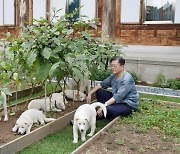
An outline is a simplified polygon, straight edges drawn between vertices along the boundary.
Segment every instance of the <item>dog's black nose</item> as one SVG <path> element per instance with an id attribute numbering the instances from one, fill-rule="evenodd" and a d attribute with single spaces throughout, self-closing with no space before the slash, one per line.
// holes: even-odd
<path id="1" fill-rule="evenodd" d="M 85 130 L 81 129 L 81 133 L 82 132 Z"/>

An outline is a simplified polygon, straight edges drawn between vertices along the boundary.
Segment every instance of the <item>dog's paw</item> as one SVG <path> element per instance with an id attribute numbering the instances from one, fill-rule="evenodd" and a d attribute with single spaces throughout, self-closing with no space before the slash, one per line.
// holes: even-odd
<path id="1" fill-rule="evenodd" d="M 86 141 L 86 138 L 84 138 L 80 140 L 85 141 Z"/>
<path id="2" fill-rule="evenodd" d="M 15 132 L 18 130 L 16 128 L 12 128 L 12 132 L 16 133 Z"/>
<path id="3" fill-rule="evenodd" d="M 73 140 L 73 144 L 74 142 L 75 144 L 79 142 L 77 140 Z"/>
<path id="4" fill-rule="evenodd" d="M 4 121 L 8 121 L 8 118 L 4 118 Z"/>
<path id="5" fill-rule="evenodd" d="M 89 137 L 93 136 L 93 134 L 89 134 L 86 136 L 90 136 Z"/>

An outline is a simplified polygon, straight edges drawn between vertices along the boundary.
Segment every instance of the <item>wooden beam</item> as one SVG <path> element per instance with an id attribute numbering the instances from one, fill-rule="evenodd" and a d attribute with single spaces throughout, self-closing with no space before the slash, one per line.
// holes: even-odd
<path id="1" fill-rule="evenodd" d="M 121 0 L 116 0 L 116 10 L 115 21 L 116 25 L 119 25 L 121 20 L 120 21 L 121 17 Z"/>
<path id="2" fill-rule="evenodd" d="M 33 0 L 29 0 L 29 24 L 32 25 L 33 23 Z"/>
<path id="3" fill-rule="evenodd" d="M 16 8 L 17 12 L 17 14 L 16 19 L 17 17 L 16 21 L 16 25 L 19 26 L 20 24 L 20 0 L 17 0 Z"/>
<path id="4" fill-rule="evenodd" d="M 46 0 L 46 12 L 49 13 L 50 11 L 50 0 Z M 50 15 L 46 14 L 46 18 L 49 22 L 50 20 Z"/>
<path id="5" fill-rule="evenodd" d="M 102 24 L 102 32 L 101 36 L 103 41 L 105 42 L 110 40 L 114 41 L 115 39 L 115 21 L 116 5 L 116 0 L 103 0 L 103 9 Z"/>
<path id="6" fill-rule="evenodd" d="M 143 20 L 144 16 L 143 13 L 144 15 L 144 0 L 140 0 L 140 8 L 139 12 L 140 10 L 139 23 L 142 24 L 143 24 Z"/>
<path id="7" fill-rule="evenodd" d="M 102 7 L 103 3 L 102 5 L 103 0 L 98 0 L 98 7 L 97 5 L 98 9 L 98 16 L 100 24 L 102 25 Z"/>
<path id="8" fill-rule="evenodd" d="M 25 0 L 21 0 L 20 3 L 20 26 L 23 27 L 27 25 L 29 21 L 29 1 Z"/>

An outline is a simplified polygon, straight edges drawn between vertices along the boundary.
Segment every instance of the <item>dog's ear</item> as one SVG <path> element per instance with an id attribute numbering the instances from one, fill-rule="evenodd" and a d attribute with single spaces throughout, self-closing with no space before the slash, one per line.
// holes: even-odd
<path id="1" fill-rule="evenodd" d="M 26 122 L 25 121 L 25 125 L 29 126 L 30 124 Z"/>
<path id="2" fill-rule="evenodd" d="M 86 118 L 85 120 L 89 123 L 89 119 Z"/>

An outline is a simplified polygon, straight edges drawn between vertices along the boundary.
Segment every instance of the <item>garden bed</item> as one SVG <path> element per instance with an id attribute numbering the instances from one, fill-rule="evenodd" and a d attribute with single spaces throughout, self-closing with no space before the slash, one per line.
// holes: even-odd
<path id="1" fill-rule="evenodd" d="M 11 148 L 9 148 L 9 144 L 9 143 L 13 143 L 10 146 L 13 146 L 14 144 L 14 140 L 18 141 L 21 143 L 23 140 L 21 138 L 25 137 L 26 138 L 25 136 L 29 136 L 31 135 L 30 134 L 22 136 L 22 135 L 13 134 L 12 129 L 17 120 L 23 111 L 27 110 L 27 105 L 29 102 L 29 100 L 21 103 L 12 105 L 8 107 L 9 120 L 6 122 L 3 121 L 3 118 L 0 122 L 0 144 L 0 153 L 2 153 L 2 151 L 11 150 L 13 149 Z M 58 119 L 70 113 L 76 109 L 79 105 L 84 104 L 84 102 L 74 102 L 73 104 L 72 100 L 68 100 L 69 103 L 66 106 L 66 110 L 59 113 L 60 112 L 50 112 L 46 113 L 47 118 L 48 117 L 52 117 Z M 70 120 L 68 118 L 67 123 L 64 123 L 64 122 L 60 124 L 59 120 L 56 120 L 55 123 L 58 123 L 59 127 L 55 126 L 53 126 L 54 124 L 53 122 L 49 124 L 46 124 L 45 127 L 48 126 L 49 128 L 48 132 L 52 132 L 51 127 L 57 127 L 57 129 L 61 129 L 61 124 L 62 126 L 65 124 L 69 123 Z M 26 96 L 22 93 L 25 93 L 26 95 L 30 94 L 31 88 L 29 89 L 24 90 L 26 91 L 19 91 L 18 94 L 20 96 Z M 34 129 L 36 132 L 36 129 L 40 128 L 44 128 L 44 126 L 36 125 L 34 124 L 31 130 L 32 131 L 34 132 Z M 41 90 L 42 89 L 38 87 L 35 91 L 37 92 Z M 0 113 L 1 116 L 3 111 L 3 110 L 1 108 Z M 21 150 L 23 148 L 20 146 L 19 146 Z M 72 114 L 70 118 L 72 119 Z M 19 139 L 21 139 L 22 141 L 19 141 Z M 21 145 L 23 146 L 25 147 L 25 145 Z M 16 145 L 15 147 L 17 148 Z M 12 98 L 11 100 L 13 100 Z M 44 137 L 43 135 L 42 137 Z M 30 138 L 32 137 L 28 137 Z M 26 141 L 25 143 L 27 143 Z M 32 143 L 31 141 L 30 143 Z M 22 94 L 24 95 L 21 95 Z"/>
<path id="2" fill-rule="evenodd" d="M 142 100 L 138 111 L 131 116 L 117 119 L 113 125 L 101 134 L 97 140 L 90 143 L 88 147 L 83 150 L 79 151 L 78 154 L 82 154 L 87 153 L 85 154 L 96 153 L 100 154 L 109 153 L 131 153 L 135 154 L 144 153 L 155 153 L 162 154 L 166 153 L 171 154 L 176 154 L 180 152 L 180 138 L 179 115 L 180 107 L 178 106 L 170 105 L 152 101 Z"/>

